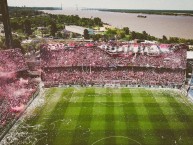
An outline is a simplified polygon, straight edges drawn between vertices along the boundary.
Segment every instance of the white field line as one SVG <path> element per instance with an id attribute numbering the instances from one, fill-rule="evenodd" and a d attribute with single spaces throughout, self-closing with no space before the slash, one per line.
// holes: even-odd
<path id="1" fill-rule="evenodd" d="M 108 136 L 110 137 L 105 137 L 98 140 L 91 144 L 94 145 L 103 140 L 111 138 L 122 138 L 130 140 L 140 145 L 141 145 L 141 143 L 131 138 L 124 136 Z"/>

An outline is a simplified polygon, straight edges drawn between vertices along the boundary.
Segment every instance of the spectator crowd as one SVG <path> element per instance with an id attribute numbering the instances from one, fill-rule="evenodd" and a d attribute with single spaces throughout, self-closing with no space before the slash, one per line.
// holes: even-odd
<path id="1" fill-rule="evenodd" d="M 38 82 L 33 79 L 29 77 L 27 72 L 28 68 L 26 64 L 23 56 L 20 50 L 21 49 L 10 49 L 8 50 L 4 50 L 0 51 L 0 132 L 5 128 L 7 124 L 8 124 L 22 112 L 29 101 L 38 88 Z"/>
<path id="2" fill-rule="evenodd" d="M 94 46 L 90 47 L 82 46 L 65 47 L 64 45 L 58 44 L 48 44 L 43 46 L 40 53 L 41 59 L 40 63 L 42 70 L 42 79 L 48 86 L 52 86 L 58 84 L 104 84 L 108 82 L 119 82 L 120 84 L 131 85 L 129 84 L 148 85 L 167 86 L 171 85 L 176 86 L 176 85 L 180 86 L 184 83 L 185 79 L 186 59 L 186 48 L 183 46 L 171 46 L 162 44 L 156 47 L 162 50 L 158 55 L 149 55 L 148 53 L 141 53 L 140 51 L 141 47 L 146 47 L 146 45 L 124 45 L 129 51 L 120 51 L 112 53 L 106 49 Z M 152 54 L 152 47 L 148 45 L 149 50 L 151 47 L 151 54 Z M 118 47 L 123 47 L 119 43 L 119 46 L 115 46 L 120 50 Z M 136 51 L 131 51 L 135 49 L 130 47 L 135 47 Z M 166 49 L 164 51 L 161 49 Z"/>
<path id="3" fill-rule="evenodd" d="M 183 83 L 185 79 L 185 71 L 178 69 L 177 70 L 163 69 L 149 68 L 131 67 L 105 68 L 104 67 L 100 68 L 99 67 L 95 68 L 89 67 L 69 67 L 65 68 L 46 68 L 42 74 L 42 79 L 47 87 L 61 84 L 68 85 L 86 85 L 103 84 L 101 85 L 110 84 L 114 84 L 114 83 L 122 85 L 131 85 L 162 86 L 181 86 Z"/>

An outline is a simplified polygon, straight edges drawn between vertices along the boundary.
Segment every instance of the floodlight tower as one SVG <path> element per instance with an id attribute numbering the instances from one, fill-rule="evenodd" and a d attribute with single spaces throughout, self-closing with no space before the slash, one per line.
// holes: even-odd
<path id="1" fill-rule="evenodd" d="M 12 36 L 10 22 L 9 16 L 9 12 L 8 7 L 7 0 L 0 0 L 0 13 L 2 14 L 2 18 L 4 27 L 5 37 L 5 43 L 7 48 L 12 48 Z"/>
<path id="2" fill-rule="evenodd" d="M 61 10 L 63 10 L 63 6 L 61 2 Z"/>

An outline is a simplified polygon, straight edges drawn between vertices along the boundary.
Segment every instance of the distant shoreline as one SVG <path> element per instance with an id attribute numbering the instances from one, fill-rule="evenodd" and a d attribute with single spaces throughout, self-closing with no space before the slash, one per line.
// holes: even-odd
<path id="1" fill-rule="evenodd" d="M 95 10 L 108 12 L 112 12 L 127 13 L 143 14 L 163 15 L 176 16 L 189 16 L 193 17 L 193 10 L 137 10 L 121 9 L 95 9 L 85 8 L 81 10 Z"/>

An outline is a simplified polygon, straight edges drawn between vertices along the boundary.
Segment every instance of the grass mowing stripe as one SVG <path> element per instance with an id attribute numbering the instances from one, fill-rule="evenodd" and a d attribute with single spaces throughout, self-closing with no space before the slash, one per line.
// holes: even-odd
<path id="1" fill-rule="evenodd" d="M 73 134 L 72 140 L 70 144 L 73 145 L 87 145 L 89 140 L 90 134 L 90 126 L 92 119 L 93 116 L 92 115 L 94 103 L 94 96 L 95 92 L 94 88 L 86 88 L 86 91 L 83 99 L 81 108 L 78 119 L 76 120 L 78 121 L 76 125 L 76 127 Z M 82 115 L 87 115 L 86 120 L 84 118 L 82 121 Z M 84 102 L 90 102 L 90 104 L 85 105 Z"/>
<path id="2" fill-rule="evenodd" d="M 90 136 L 88 144 L 91 145 L 96 142 L 103 138 L 104 138 L 105 134 L 104 130 L 105 128 L 105 116 L 106 112 L 105 114 L 106 108 L 106 97 L 103 95 L 106 94 L 106 89 L 102 88 L 95 88 L 95 98 L 94 103 L 95 101 L 93 108 L 93 113 L 92 111 L 93 118 L 90 125 L 91 132 L 91 136 Z"/>
<path id="3" fill-rule="evenodd" d="M 106 106 L 105 117 L 105 137 L 113 136 L 117 135 L 115 133 L 115 128 L 114 130 L 115 124 L 114 112 L 114 108 L 113 95 L 112 88 L 106 88 L 106 101 L 108 104 L 108 106 Z M 108 145 L 111 144 L 111 145 L 115 144 L 116 141 L 115 138 L 111 138 L 108 140 L 104 140 L 104 144 Z M 109 103 L 110 102 L 112 103 Z"/>
<path id="4" fill-rule="evenodd" d="M 84 95 L 85 89 L 79 89 L 75 88 L 71 97 L 69 100 L 70 103 L 69 103 L 67 108 L 64 114 L 63 113 L 63 118 L 64 122 L 61 123 L 60 126 L 57 131 L 58 135 L 56 136 L 54 140 L 54 144 L 58 145 L 62 144 L 63 145 L 69 145 L 71 142 L 72 138 L 76 125 L 78 121 L 78 116 L 81 109 L 81 106 L 78 105 L 78 107 L 71 107 L 80 102 L 82 102 Z M 82 92 L 83 90 L 83 94 Z"/>
<path id="5" fill-rule="evenodd" d="M 129 139 L 123 138 L 124 136 L 125 138 L 126 130 L 126 125 L 123 118 L 124 116 L 124 114 L 123 107 L 121 106 L 125 105 L 123 101 L 122 102 L 121 94 L 121 90 L 116 88 L 116 89 L 111 90 L 113 91 L 114 110 L 114 114 L 115 126 L 114 125 L 115 132 L 116 138 L 115 136 L 116 142 L 114 142 L 118 145 L 121 144 L 125 144 L 125 142 Z M 123 137 L 122 138 L 120 137 L 121 135 Z"/>
<path id="6" fill-rule="evenodd" d="M 67 97 L 71 97 L 73 93 L 72 93 L 74 89 L 73 88 L 69 88 L 65 90 L 64 90 L 60 97 L 60 98 L 57 102 L 57 103 L 54 107 L 54 108 L 51 112 L 49 117 L 45 123 L 44 128 L 47 133 L 46 140 L 48 142 L 45 142 L 45 140 L 41 140 L 37 143 L 40 145 L 47 143 L 47 144 L 50 143 L 48 144 L 53 144 L 54 139 L 57 135 L 57 128 L 60 126 L 61 122 L 62 118 L 63 120 L 63 115 L 61 115 L 61 111 L 64 111 L 65 112 L 68 106 L 69 102 L 69 101 L 64 100 L 63 97 L 67 95 L 69 96 Z"/>
<path id="7" fill-rule="evenodd" d="M 140 110 L 138 108 L 138 113 L 139 115 L 139 111 L 142 112 L 139 117 L 140 117 L 139 121 L 140 127 L 144 135 L 143 134 L 144 141 L 143 145 L 144 144 L 152 145 L 157 144 L 159 143 L 159 139 L 156 139 L 158 138 L 154 136 L 154 129 L 151 121 L 149 115 L 149 110 L 153 109 L 157 107 L 159 107 L 157 103 L 155 103 L 155 99 L 150 95 L 149 94 L 149 90 L 146 91 L 145 89 L 141 89 L 140 92 L 143 92 L 138 95 L 142 98 L 142 102 L 141 106 L 142 105 Z M 158 113 L 152 112 L 153 114 L 151 115 L 154 115 Z M 144 116 L 141 116 L 142 115 Z"/>
<path id="8" fill-rule="evenodd" d="M 169 94 L 171 96 L 166 98 L 169 100 L 170 100 L 169 105 L 170 103 L 170 108 L 172 108 L 173 112 L 175 112 L 175 116 L 173 116 L 177 121 L 176 120 L 177 125 L 174 126 L 173 122 L 169 122 L 170 124 L 170 126 L 172 126 L 174 131 L 176 135 L 176 137 L 177 139 L 184 135 L 191 137 L 193 136 L 191 132 L 193 132 L 193 122 L 192 124 L 193 120 L 192 117 L 187 114 L 185 114 L 187 113 L 183 110 L 182 105 L 184 106 L 184 104 L 181 104 L 183 103 L 177 101 L 176 98 L 175 98 Z M 179 126 L 184 129 L 184 132 L 180 131 L 178 126 Z M 182 143 L 183 141 L 183 139 L 179 140 L 178 139 L 177 143 Z M 175 101 L 176 103 L 174 106 L 171 102 L 171 99 L 174 103 Z M 174 96 L 177 97 L 181 97 L 179 96 Z"/>
<path id="9" fill-rule="evenodd" d="M 188 116 L 184 110 L 183 110 L 181 105 L 185 105 L 183 104 L 182 104 L 176 101 L 176 99 L 172 96 L 170 96 L 170 100 L 172 100 L 172 102 L 177 102 L 174 104 L 170 102 L 169 103 L 171 108 L 172 108 L 176 115 L 179 121 L 185 123 L 184 125 L 186 125 L 186 122 L 191 122 L 192 121 L 190 117 L 189 118 L 189 114 Z M 169 100 L 169 99 L 167 96 L 168 100 Z M 187 126 L 188 128 L 190 127 L 188 126 Z"/>
<path id="10" fill-rule="evenodd" d="M 149 95 L 147 96 L 142 95 L 145 93 L 141 92 L 141 96 L 143 97 L 144 103 L 149 99 L 151 99 L 154 103 L 155 104 L 153 108 L 146 105 L 145 106 L 148 113 L 149 120 L 150 120 L 154 129 L 154 135 L 158 142 L 162 144 L 174 144 L 174 141 L 176 141 L 171 139 L 175 139 L 175 136 L 173 130 L 171 130 L 170 126 L 168 121 L 159 104 L 158 102 L 157 104 L 155 97 L 151 91 L 152 90 L 145 90 L 144 88 L 144 92 L 145 92 Z M 161 123 L 162 125 L 159 124 Z"/>
<path id="11" fill-rule="evenodd" d="M 125 130 L 126 128 L 126 136 L 141 143 L 143 143 L 143 139 L 142 137 L 143 135 L 141 130 L 140 127 L 138 120 L 138 115 L 136 109 L 135 102 L 134 104 L 133 100 L 134 102 L 133 97 L 136 97 L 131 93 L 132 89 L 122 89 L 121 92 L 121 97 L 123 102 L 126 102 L 130 104 L 128 105 L 123 105 L 124 117 L 126 126 Z M 128 140 L 128 144 L 136 144 L 133 142 L 130 141 L 132 140 Z M 122 93 L 122 92 L 126 92 L 127 93 Z M 137 95 L 139 94 L 134 94 Z"/>

